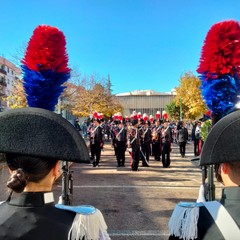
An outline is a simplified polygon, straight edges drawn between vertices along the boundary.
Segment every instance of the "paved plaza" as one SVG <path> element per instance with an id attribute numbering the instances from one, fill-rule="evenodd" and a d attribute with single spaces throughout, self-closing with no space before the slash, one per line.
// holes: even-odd
<path id="1" fill-rule="evenodd" d="M 193 146 L 191 143 L 187 144 L 186 158 L 181 158 L 179 151 L 178 145 L 172 144 L 171 160 L 171 164 L 170 168 L 163 168 L 161 163 L 150 158 L 150 167 L 139 167 L 139 172 L 132 172 L 130 166 L 130 156 L 126 151 L 126 167 L 117 167 L 117 163 L 114 154 L 113 149 L 109 143 L 106 143 L 102 155 L 99 168 L 94 168 L 89 164 L 72 164 L 71 169 L 73 172 L 73 183 L 74 187 L 73 194 L 73 205 L 85 204 L 92 205 L 101 210 L 108 226 L 108 231 L 112 240 L 163 240 L 168 238 L 168 222 L 175 205 L 178 201 L 196 201 L 201 181 L 201 169 L 190 161 L 193 157 Z M 7 195 L 5 185 L 8 174 L 6 169 L 1 168 L 1 188 L 2 194 L 0 200 L 5 200 Z M 56 201 L 61 194 L 61 176 L 56 182 L 54 186 L 54 193 Z M 221 188 L 217 184 L 216 193 L 218 199 Z"/>
<path id="2" fill-rule="evenodd" d="M 130 166 L 130 156 L 126 151 L 126 167 L 117 167 L 113 149 L 110 144 L 105 144 L 101 159 L 99 168 L 94 168 L 90 165 L 78 164 L 74 164 L 70 167 L 73 171 L 74 185 L 74 204 L 90 204 L 101 210 L 107 223 L 111 239 L 116 240 L 143 240 L 168 239 L 168 222 L 174 207 L 177 202 L 182 201 L 196 201 L 202 177 L 201 170 L 198 166 L 192 164 L 190 160 L 193 158 L 193 146 L 190 142 L 187 146 L 186 158 L 181 158 L 178 145 L 172 144 L 171 161 L 171 168 L 163 168 L 161 162 L 154 161 L 152 156 L 150 162 L 150 167 L 139 167 L 139 172 L 132 172 Z M 59 178 L 54 190 L 57 196 L 61 194 L 61 182 Z M 221 188 L 216 188 L 217 195 L 218 197 Z"/>

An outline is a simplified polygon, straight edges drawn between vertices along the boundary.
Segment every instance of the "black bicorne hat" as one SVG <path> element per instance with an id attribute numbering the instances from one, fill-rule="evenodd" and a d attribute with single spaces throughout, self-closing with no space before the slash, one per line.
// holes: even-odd
<path id="1" fill-rule="evenodd" d="M 114 124 L 117 125 L 120 123 L 122 123 L 118 120 L 114 120 Z"/>
<path id="2" fill-rule="evenodd" d="M 99 123 L 101 123 L 101 120 L 99 118 L 95 118 L 94 117 L 93 122 L 96 121 Z"/>
<path id="3" fill-rule="evenodd" d="M 45 109 L 37 108 L 23 108 L 19 109 L 15 109 L 0 113 L 0 152 L 42 157 L 43 158 L 61 160 L 81 163 L 82 162 L 89 163 L 89 156 L 85 141 L 83 139 L 79 133 L 70 122 L 69 122 L 60 115 Z"/>
<path id="4" fill-rule="evenodd" d="M 165 122 L 164 121 L 163 119 L 157 119 L 156 118 L 155 123 L 158 122 L 161 124 Z"/>
<path id="5" fill-rule="evenodd" d="M 221 163 L 234 162 L 240 161 L 240 149 L 239 145 L 240 139 L 240 110 L 238 110 L 232 113 L 231 113 L 224 117 L 216 123 L 210 131 L 204 144 L 201 154 L 200 161 L 200 165 L 208 165 Z"/>
<path id="6" fill-rule="evenodd" d="M 133 126 L 137 124 L 138 122 L 138 120 L 137 119 L 133 119 L 132 118 L 131 123 Z"/>

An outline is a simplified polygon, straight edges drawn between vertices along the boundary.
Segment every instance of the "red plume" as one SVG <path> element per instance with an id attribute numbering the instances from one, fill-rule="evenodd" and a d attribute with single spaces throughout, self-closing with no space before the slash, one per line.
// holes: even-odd
<path id="1" fill-rule="evenodd" d="M 156 116 L 157 119 L 160 119 L 161 116 L 160 111 L 157 111 Z"/>
<path id="2" fill-rule="evenodd" d="M 164 109 L 163 113 L 163 117 L 165 120 L 168 119 L 168 115 L 166 111 Z"/>
<path id="3" fill-rule="evenodd" d="M 140 111 L 139 113 L 138 111 L 137 115 L 137 119 L 141 119 L 142 116 Z"/>
<path id="4" fill-rule="evenodd" d="M 230 21 L 225 21 L 214 24 L 208 32 L 203 46 L 200 60 L 200 64 L 197 70 L 197 72 L 201 74 L 205 74 L 207 78 L 211 77 L 216 78 L 224 74 L 228 74 L 232 76 L 240 76 L 240 26 L 237 21 L 229 20 Z"/>
<path id="5" fill-rule="evenodd" d="M 98 118 L 98 113 L 99 112 L 95 111 L 93 113 L 94 118 Z"/>
<path id="6" fill-rule="evenodd" d="M 66 42 L 64 34 L 59 30 L 55 27 L 44 25 L 40 25 L 35 29 L 27 47 L 25 56 L 21 63 L 25 64 L 29 69 L 36 71 L 43 70 L 41 69 L 47 70 L 51 70 L 65 73 L 71 71 L 68 67 L 68 56 L 66 52 Z"/>
<path id="7" fill-rule="evenodd" d="M 143 120 L 146 121 L 148 120 L 148 116 L 145 112 L 143 115 Z"/>
<path id="8" fill-rule="evenodd" d="M 118 112 L 117 114 L 118 116 L 118 118 L 121 122 L 122 118 L 123 120 L 121 112 Z"/>
<path id="9" fill-rule="evenodd" d="M 133 111 L 131 115 L 131 118 L 134 119 L 138 119 L 137 116 L 137 115 L 136 111 Z"/>
<path id="10" fill-rule="evenodd" d="M 98 113 L 98 119 L 102 119 L 103 117 L 103 113 Z"/>
<path id="11" fill-rule="evenodd" d="M 152 124 L 154 120 L 154 118 L 151 114 L 149 118 L 151 122 Z"/>

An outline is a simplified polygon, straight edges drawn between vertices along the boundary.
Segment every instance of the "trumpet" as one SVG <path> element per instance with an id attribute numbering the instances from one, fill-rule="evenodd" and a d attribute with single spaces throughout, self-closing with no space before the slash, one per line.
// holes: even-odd
<path id="1" fill-rule="evenodd" d="M 154 141 L 158 140 L 158 132 L 157 131 L 153 131 L 152 134 L 152 140 L 156 140 Z"/>

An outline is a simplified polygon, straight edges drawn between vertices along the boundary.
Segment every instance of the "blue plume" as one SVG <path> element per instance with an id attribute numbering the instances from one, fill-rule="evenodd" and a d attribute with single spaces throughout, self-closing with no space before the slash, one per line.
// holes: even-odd
<path id="1" fill-rule="evenodd" d="M 202 84 L 201 88 L 203 97 L 207 106 L 211 110 L 213 114 L 216 114 L 222 117 L 226 115 L 230 112 L 235 110 L 235 105 L 238 103 L 239 99 L 238 95 L 239 93 L 240 87 L 239 80 L 229 75 L 222 75 L 222 76 L 218 78 L 214 78 L 214 76 L 211 78 L 208 77 L 206 80 L 206 74 L 202 74 L 200 77 Z"/>
<path id="2" fill-rule="evenodd" d="M 21 66 L 23 73 L 23 77 L 24 81 L 23 84 L 25 91 L 29 107 L 34 107 L 43 108 L 54 112 L 59 97 L 63 92 L 65 87 L 61 85 L 70 78 L 70 72 L 66 73 L 58 72 L 51 70 L 43 70 L 37 71 L 31 70 L 25 65 Z"/>

